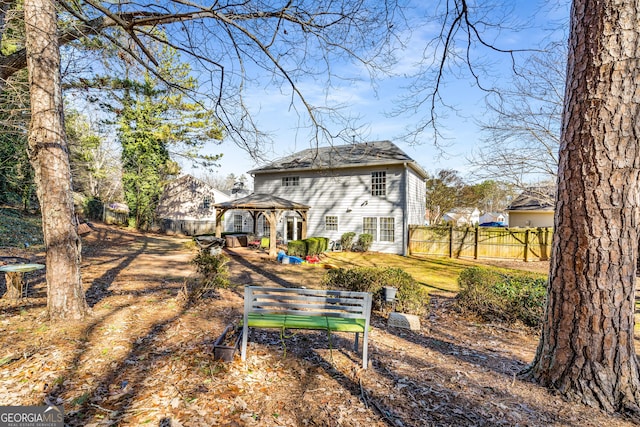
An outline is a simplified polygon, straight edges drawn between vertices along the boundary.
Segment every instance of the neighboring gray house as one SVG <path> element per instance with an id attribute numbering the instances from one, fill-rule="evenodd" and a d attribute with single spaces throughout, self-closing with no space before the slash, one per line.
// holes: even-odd
<path id="1" fill-rule="evenodd" d="M 167 184 L 165 188 L 156 211 L 156 215 L 160 231 L 170 234 L 197 235 L 215 233 L 215 211 L 214 204 L 229 200 L 229 195 L 217 190 L 200 180 L 190 175 L 185 175 Z"/>
<path id="2" fill-rule="evenodd" d="M 248 172 L 254 176 L 254 193 L 268 194 L 310 206 L 307 221 L 307 237 L 320 236 L 338 241 L 345 232 L 366 233 L 375 236 L 371 251 L 402 254 L 407 254 L 409 225 L 423 225 L 426 209 L 425 205 L 426 191 L 425 182 L 427 174 L 416 162 L 389 140 L 373 142 L 307 149 Z M 293 212 L 286 212 L 278 223 L 278 231 L 285 241 L 300 239 L 303 219 Z M 268 223 L 263 216 L 258 216 L 257 232 L 269 236 Z"/>

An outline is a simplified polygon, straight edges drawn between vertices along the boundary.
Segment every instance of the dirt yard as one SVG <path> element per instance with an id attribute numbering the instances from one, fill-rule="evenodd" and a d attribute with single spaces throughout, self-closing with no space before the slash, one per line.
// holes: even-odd
<path id="1" fill-rule="evenodd" d="M 64 405 L 67 425 L 76 426 L 401 426 L 632 426 L 629 421 L 572 403 L 516 376 L 533 358 L 538 338 L 534 332 L 513 326 L 480 323 L 457 314 L 448 295 L 433 296 L 430 314 L 423 319 L 420 333 L 386 327 L 386 320 L 376 315 L 370 337 L 370 369 L 360 370 L 360 356 L 351 350 L 352 336 L 337 336 L 330 347 L 325 333 L 296 333 L 282 338 L 279 332 L 260 331 L 252 333 L 246 365 L 237 356 L 231 364 L 212 360 L 212 343 L 227 325 L 241 318 L 243 284 L 317 286 L 324 271 L 315 265 L 283 265 L 270 261 L 264 255 L 244 249 L 229 253 L 232 280 L 238 287 L 221 291 L 217 297 L 191 304 L 182 299 L 181 288 L 195 274 L 189 262 L 196 250 L 189 240 L 142 234 L 99 225 L 83 242 L 83 278 L 92 315 L 81 323 L 50 324 L 46 321 L 44 275 L 36 272 L 29 279 L 29 297 L 19 303 L 0 300 L 0 405 L 38 405 L 46 402 Z"/>

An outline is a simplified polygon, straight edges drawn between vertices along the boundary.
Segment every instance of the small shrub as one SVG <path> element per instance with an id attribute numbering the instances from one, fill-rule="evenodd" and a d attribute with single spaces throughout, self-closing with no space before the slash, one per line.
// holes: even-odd
<path id="1" fill-rule="evenodd" d="M 200 277 L 194 283 L 186 284 L 184 290 L 188 299 L 193 300 L 197 300 L 209 294 L 213 294 L 219 288 L 226 288 L 230 286 L 229 275 L 227 264 L 230 260 L 227 256 L 221 253 L 213 255 L 208 251 L 200 251 L 191 262 L 196 268 L 196 270 Z"/>
<path id="2" fill-rule="evenodd" d="M 307 255 L 311 255 L 311 256 L 320 254 L 322 252 L 321 249 L 321 243 L 320 239 L 315 237 L 313 237 L 305 239 L 306 247 L 306 252 L 305 256 Z"/>
<path id="3" fill-rule="evenodd" d="M 457 297 L 458 307 L 475 313 L 487 321 L 494 321 L 513 322 L 518 320 L 526 325 L 535 327 L 541 324 L 546 298 L 546 279 L 530 273 L 504 273 L 497 270 L 479 267 L 472 267 L 462 271 L 459 277 L 458 282 L 461 289 Z"/>
<path id="4" fill-rule="evenodd" d="M 358 248 L 364 252 L 367 252 L 370 248 L 373 242 L 373 235 L 366 233 L 364 233 L 358 236 L 357 244 Z"/>
<path id="5" fill-rule="evenodd" d="M 341 245 L 344 251 L 350 251 L 353 245 L 353 241 L 356 234 L 355 232 L 346 232 L 348 233 L 344 233 L 341 237 Z"/>
<path id="6" fill-rule="evenodd" d="M 395 268 L 373 267 L 357 267 L 350 269 L 341 268 L 329 270 L 325 275 L 322 282 L 325 288 L 340 288 L 348 290 L 363 292 L 369 292 L 373 294 L 374 310 L 384 310 L 383 286 L 392 286 L 398 289 L 396 296 L 396 310 L 404 313 L 420 315 L 424 314 L 427 310 L 429 299 L 428 293 L 412 276 L 401 269 Z"/>
<path id="7" fill-rule="evenodd" d="M 307 246 L 305 241 L 301 240 L 292 240 L 287 243 L 287 253 L 289 256 L 306 257 L 307 253 Z"/>
<path id="8" fill-rule="evenodd" d="M 318 238 L 320 241 L 320 252 L 322 253 L 328 251 L 330 239 L 325 237 L 318 237 Z"/>

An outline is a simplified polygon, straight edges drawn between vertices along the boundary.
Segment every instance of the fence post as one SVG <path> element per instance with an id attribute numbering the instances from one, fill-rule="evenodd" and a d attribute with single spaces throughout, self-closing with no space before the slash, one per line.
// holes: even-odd
<path id="1" fill-rule="evenodd" d="M 453 258 L 453 224 L 450 225 L 449 234 L 449 257 L 452 258 Z"/>
<path id="2" fill-rule="evenodd" d="M 474 232 L 474 259 L 478 259 L 478 249 L 479 231 L 479 227 L 476 225 Z"/>
<path id="3" fill-rule="evenodd" d="M 528 229 L 525 230 L 524 245 L 524 261 L 527 262 L 528 262 L 529 245 L 529 238 L 530 230 Z"/>

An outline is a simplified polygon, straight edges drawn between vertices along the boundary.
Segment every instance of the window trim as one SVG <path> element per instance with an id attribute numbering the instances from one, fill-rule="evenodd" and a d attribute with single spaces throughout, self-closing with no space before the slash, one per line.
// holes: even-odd
<path id="1" fill-rule="evenodd" d="M 364 233 L 371 234 L 373 237 L 373 242 L 378 241 L 378 217 L 363 217 L 362 220 L 362 231 L 364 235 Z M 365 225 L 365 221 L 368 220 L 373 220 L 373 224 L 369 224 L 374 226 L 368 229 Z M 373 233 L 369 232 L 369 231 L 373 230 Z"/>
<path id="2" fill-rule="evenodd" d="M 379 217 L 379 229 L 380 241 L 383 242 L 395 243 L 395 217 Z M 386 222 L 391 228 L 383 228 L 383 222 Z M 383 234 L 386 237 L 390 234 L 391 239 L 383 239 Z"/>
<path id="3" fill-rule="evenodd" d="M 372 196 L 381 197 L 386 197 L 387 193 L 387 188 L 386 171 L 372 171 L 370 176 L 371 180 L 371 190 L 370 192 Z"/>
<path id="4" fill-rule="evenodd" d="M 337 215 L 325 215 L 325 231 L 339 231 L 339 219 Z M 336 223 L 330 222 L 332 223 L 328 222 L 329 218 L 334 219 Z"/>
<path id="5" fill-rule="evenodd" d="M 243 232 L 244 228 L 243 226 L 244 224 L 244 216 L 241 214 L 234 214 L 233 223 L 233 225 L 234 233 L 241 232 Z M 237 222 L 238 218 L 240 219 L 239 223 Z M 238 230 L 238 224 L 239 228 Z"/>
<path id="6" fill-rule="evenodd" d="M 281 186 L 284 187 L 289 187 L 300 186 L 300 177 L 298 176 L 286 176 L 281 178 Z"/>

